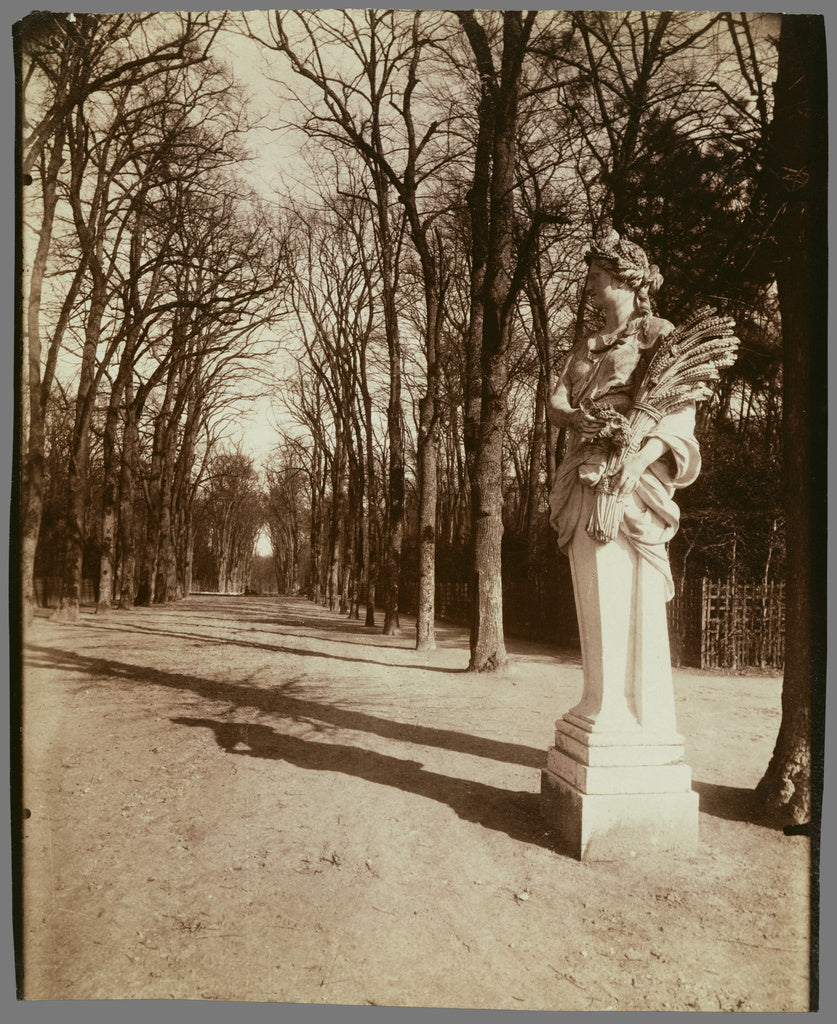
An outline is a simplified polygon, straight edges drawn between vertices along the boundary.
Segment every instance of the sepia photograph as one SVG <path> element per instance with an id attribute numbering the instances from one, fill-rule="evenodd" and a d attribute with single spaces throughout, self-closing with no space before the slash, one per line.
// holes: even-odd
<path id="1" fill-rule="evenodd" d="M 820 13 L 464 8 L 135 11 L 114 6 L 78 12 L 21 9 L 6 25 L 14 67 L 14 360 L 9 362 L 11 533 L 9 562 L 12 922 L 15 1002 L 163 1000 L 355 1008 L 505 1011 L 803 1012 L 820 1010 L 820 860 L 825 736 L 828 231 L 827 19 Z"/>

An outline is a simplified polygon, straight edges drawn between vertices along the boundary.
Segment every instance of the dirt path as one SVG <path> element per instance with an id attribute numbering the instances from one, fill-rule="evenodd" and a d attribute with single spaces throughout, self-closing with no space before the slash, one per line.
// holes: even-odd
<path id="1" fill-rule="evenodd" d="M 24 680 L 25 806 L 26 997 L 38 999 L 168 998 L 544 1010 L 806 1010 L 808 1003 L 808 838 L 786 836 L 747 821 L 747 794 L 767 765 L 778 725 L 781 679 L 677 671 L 678 722 L 701 801 L 701 844 L 693 856 L 656 855 L 619 863 L 582 864 L 556 853 L 538 813 L 539 774 L 556 719 L 581 693 L 578 659 L 535 645 L 511 645 L 514 666 L 501 678 L 468 675 L 465 632 L 441 626 L 436 652 L 416 654 L 409 622 L 399 639 L 385 638 L 301 599 L 194 597 L 178 605 L 99 617 L 87 614 L 74 626 L 38 618 L 29 635 Z"/>

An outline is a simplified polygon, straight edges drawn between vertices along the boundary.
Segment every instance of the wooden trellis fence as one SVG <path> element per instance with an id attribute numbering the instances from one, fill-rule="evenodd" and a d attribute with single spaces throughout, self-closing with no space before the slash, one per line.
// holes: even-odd
<path id="1" fill-rule="evenodd" d="M 733 580 L 713 581 L 703 579 L 701 589 L 701 636 L 700 667 L 705 668 L 740 668 L 748 666 L 779 669 L 784 665 L 784 582 L 777 582 L 765 584 L 741 583 Z"/>
<path id="2" fill-rule="evenodd" d="M 679 584 L 675 597 L 668 605 L 669 631 L 673 664 L 710 669 L 738 669 L 746 667 L 782 669 L 784 661 L 784 583 L 754 584 L 730 580 L 688 579 Z M 526 581 L 525 588 L 510 580 L 504 583 L 504 614 L 508 634 L 552 641 L 565 639 L 572 634 L 575 624 L 568 621 L 574 613 L 571 593 L 559 605 L 552 580 L 538 579 Z M 471 620 L 467 581 L 459 579 L 436 582 L 436 613 L 439 619 L 466 625 Z"/>

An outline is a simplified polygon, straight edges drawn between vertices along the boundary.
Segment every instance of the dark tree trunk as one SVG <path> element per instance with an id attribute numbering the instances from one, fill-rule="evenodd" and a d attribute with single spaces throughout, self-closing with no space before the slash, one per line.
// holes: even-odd
<path id="1" fill-rule="evenodd" d="M 790 825 L 812 822 L 818 830 L 821 804 L 825 674 L 825 487 L 827 294 L 827 96 L 824 22 L 821 15 L 783 15 L 779 43 L 779 64 L 775 88 L 775 108 L 768 164 L 768 195 L 777 220 L 774 257 L 783 329 L 783 418 L 787 529 L 786 641 L 781 723 L 773 757 L 756 791 L 773 814 Z"/>
<path id="2" fill-rule="evenodd" d="M 364 370 L 361 382 L 363 392 L 365 445 L 365 462 L 366 482 L 362 529 L 365 594 L 365 626 L 375 627 L 375 613 L 377 562 L 376 551 L 373 547 L 373 523 L 375 512 L 375 487 L 376 489 L 372 420 L 372 404 L 367 383 L 364 364 Z"/>
<path id="3" fill-rule="evenodd" d="M 160 490 L 160 509 L 157 570 L 154 599 L 156 603 L 169 603 L 177 598 L 176 512 L 178 457 L 183 465 L 188 459 L 190 446 L 185 434 L 180 438 L 177 424 L 179 413 L 177 403 L 170 421 L 166 425 L 163 455 L 163 468 Z"/>
<path id="4" fill-rule="evenodd" d="M 101 544 L 99 574 L 99 594 L 96 613 L 108 612 L 112 606 L 113 596 L 117 525 L 117 497 L 119 474 L 117 451 L 117 433 L 119 418 L 119 405 L 124 388 L 124 377 L 120 374 L 113 386 L 107 411 L 103 443 L 103 489 L 101 519 Z"/>
<path id="5" fill-rule="evenodd" d="M 472 523 L 473 557 L 471 644 L 470 671 L 483 671 L 501 668 L 507 661 L 503 632 L 502 571 L 502 445 L 506 414 L 509 340 L 516 292 L 522 283 L 514 243 L 514 205 L 518 110 L 522 64 L 536 12 L 504 11 L 502 56 L 499 74 L 495 71 L 487 35 L 472 12 L 457 12 L 477 60 L 482 86 L 479 113 L 479 132 L 474 180 L 469 196 L 472 231 L 472 324 L 482 321 L 480 361 L 482 380 L 478 440 L 472 479 Z"/>
<path id="6" fill-rule="evenodd" d="M 507 662 L 503 626 L 502 573 L 503 500 L 502 489 L 502 451 L 506 417 L 505 395 L 506 369 L 503 360 L 490 360 L 485 361 L 480 423 L 479 445 L 472 496 L 472 530 L 474 550 L 474 604 L 472 610 L 470 671 L 486 671 L 500 668 Z M 491 310 L 486 308 L 486 320 L 491 319 Z M 489 370 L 485 366 L 486 361 L 495 363 Z M 486 347 L 484 332 L 483 343 L 484 352 Z"/>
<path id="7" fill-rule="evenodd" d="M 164 503 L 166 499 L 166 454 L 168 429 L 172 416 L 178 373 L 177 365 L 173 364 L 169 369 L 163 401 L 155 422 L 147 490 L 147 517 L 145 542 L 143 546 L 140 573 L 140 582 L 136 599 L 138 605 L 151 605 L 155 603 L 160 552 L 160 542 Z"/>
<path id="8" fill-rule="evenodd" d="M 547 383 L 543 366 L 541 365 L 536 390 L 536 398 L 528 472 L 527 499 L 525 513 L 525 533 L 527 541 L 527 558 L 530 568 L 535 560 L 539 522 L 540 494 L 540 476 L 546 438 L 546 396 Z"/>
<path id="9" fill-rule="evenodd" d="M 114 584 L 117 538 L 119 531 L 119 500 L 120 480 L 123 470 L 120 464 L 118 440 L 118 431 L 121 407 L 131 375 L 134 356 L 135 336 L 129 335 L 111 391 L 106 417 L 103 441 L 103 492 L 101 518 L 101 545 L 97 613 L 110 611 L 114 596 Z M 125 445 L 123 441 L 123 459 Z"/>
<path id="10" fill-rule="evenodd" d="M 420 257 L 424 284 L 426 317 L 425 336 L 425 352 L 427 363 L 427 388 L 419 403 L 418 456 L 417 462 L 418 488 L 418 530 L 419 534 L 418 585 L 416 620 L 416 650 L 435 650 L 435 579 L 438 503 L 438 454 L 439 348 L 441 343 L 444 289 L 441 281 L 442 245 L 438 240 L 437 258 L 431 248 L 426 229 L 420 222 L 416 208 L 414 184 L 410 178 L 408 193 L 411 199 L 408 211 L 412 237 Z"/>
<path id="11" fill-rule="evenodd" d="M 392 265 L 392 244 L 386 216 L 385 227 L 382 231 L 382 264 L 384 283 L 383 305 L 389 360 L 390 389 L 387 413 L 387 425 L 389 440 L 388 518 L 386 539 L 384 615 L 383 634 L 396 636 L 399 631 L 399 591 L 405 515 L 404 504 L 405 482 L 403 428 L 401 397 L 401 347 L 397 312 L 395 302 L 394 269 Z M 385 199 L 380 199 L 379 202 L 385 214 Z"/>
<path id="12" fill-rule="evenodd" d="M 122 454 L 119 477 L 119 534 L 121 557 L 121 578 L 119 608 L 125 610 L 133 609 L 136 587 L 136 543 L 137 529 L 135 503 L 135 484 L 139 458 L 139 442 L 136 419 L 137 413 L 133 399 L 130 379 L 126 385 L 126 412 L 123 433 Z"/>
<path id="13" fill-rule="evenodd" d="M 196 438 L 200 420 L 200 402 L 197 389 L 192 385 L 187 402 L 187 413 L 181 440 L 176 448 L 172 490 L 172 556 L 168 566 L 168 579 L 165 586 L 170 599 L 180 599 L 189 595 L 191 586 L 191 520 L 194 491 L 192 484 L 192 471 L 194 466 Z M 187 580 L 187 562 L 189 567 Z"/>

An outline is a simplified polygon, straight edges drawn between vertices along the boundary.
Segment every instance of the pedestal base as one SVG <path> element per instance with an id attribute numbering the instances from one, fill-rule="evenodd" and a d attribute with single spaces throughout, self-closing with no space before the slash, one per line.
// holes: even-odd
<path id="1" fill-rule="evenodd" d="M 672 851 L 689 852 L 696 847 L 698 830 L 698 794 L 694 792 L 668 793 L 598 794 L 584 793 L 545 770 L 542 774 L 541 807 L 543 816 L 556 830 L 568 853 L 580 860 L 620 860 L 650 852 Z"/>
<path id="2" fill-rule="evenodd" d="M 650 737 L 585 733 L 569 721 L 556 722 L 556 745 L 548 751 L 546 770 L 542 773 L 541 808 L 543 816 L 554 829 L 569 854 L 583 860 L 617 860 L 649 852 L 694 850 L 698 836 L 698 794 L 691 790 L 691 770 L 682 760 L 683 747 L 679 737 Z"/>

